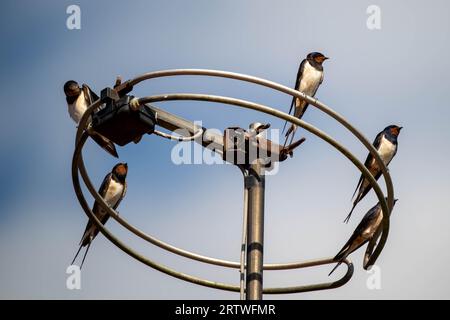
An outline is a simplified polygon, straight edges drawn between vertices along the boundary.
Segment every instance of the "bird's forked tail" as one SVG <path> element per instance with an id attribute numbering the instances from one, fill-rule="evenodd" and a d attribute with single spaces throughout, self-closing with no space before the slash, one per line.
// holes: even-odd
<path id="1" fill-rule="evenodd" d="M 353 204 L 352 208 L 350 212 L 347 216 L 344 221 L 344 223 L 348 223 L 353 211 L 354 211 L 355 208 L 358 202 L 359 201 L 355 201 L 359 199 L 356 199 Z"/>
<path id="2" fill-rule="evenodd" d="M 340 266 L 345 258 L 341 260 L 340 260 L 330 272 L 328 275 L 329 276 Z"/>
<path id="3" fill-rule="evenodd" d="M 287 143 L 290 137 L 290 141 L 289 144 L 292 144 L 297 128 L 298 127 L 294 124 L 291 124 L 291 125 L 287 131 L 285 135 L 285 141 L 283 147 L 286 147 Z"/>
<path id="4" fill-rule="evenodd" d="M 83 265 L 88 252 L 91 244 L 92 242 L 92 236 L 90 236 L 89 241 L 86 245 L 85 237 L 83 236 L 82 240 L 80 243 L 79 248 L 71 263 L 71 265 L 73 265 L 82 248 L 87 245 L 87 247 L 85 253 L 84 253 L 82 261 L 80 267 L 80 271 Z"/>
<path id="5" fill-rule="evenodd" d="M 333 261 L 334 261 L 338 262 L 334 268 L 332 269 L 328 275 L 329 276 L 340 266 L 350 253 L 351 252 L 350 249 L 352 239 L 350 239 L 333 259 Z"/>

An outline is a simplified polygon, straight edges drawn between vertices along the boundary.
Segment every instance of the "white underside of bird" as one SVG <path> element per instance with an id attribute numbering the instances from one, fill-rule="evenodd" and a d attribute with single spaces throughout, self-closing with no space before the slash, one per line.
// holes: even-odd
<path id="1" fill-rule="evenodd" d="M 310 96 L 314 96 L 323 79 L 323 71 L 315 69 L 308 61 L 306 61 L 302 75 L 302 78 L 299 85 L 299 88 L 296 88 L 297 90 L 306 94 Z M 298 107 L 302 108 L 305 103 L 304 101 L 297 98 L 296 101 L 296 112 Z"/>
<path id="2" fill-rule="evenodd" d="M 114 207 L 120 199 L 122 195 L 123 191 L 124 185 L 116 181 L 112 178 L 109 184 L 108 189 L 106 193 L 104 198 L 106 203 L 111 207 Z"/>
<path id="3" fill-rule="evenodd" d="M 302 76 L 302 80 L 300 82 L 299 91 L 304 92 L 304 93 L 309 95 L 314 94 L 317 90 L 322 80 L 323 75 L 323 71 L 315 69 L 308 61 L 305 64 Z"/>
<path id="4" fill-rule="evenodd" d="M 396 152 L 396 146 L 383 135 L 381 139 L 380 144 L 378 150 L 380 157 L 385 165 L 388 165 L 393 158 Z M 375 164 L 376 159 L 373 159 L 373 164 Z"/>
<path id="5" fill-rule="evenodd" d="M 393 158 L 395 154 L 396 149 L 396 145 L 395 145 L 390 141 L 383 136 L 380 143 L 379 152 L 381 158 L 385 164 L 388 164 Z"/>
<path id="6" fill-rule="evenodd" d="M 68 104 L 68 109 L 70 117 L 78 124 L 80 121 L 84 113 L 88 107 L 86 99 L 83 91 L 82 90 L 80 94 L 77 99 L 72 104 Z"/>

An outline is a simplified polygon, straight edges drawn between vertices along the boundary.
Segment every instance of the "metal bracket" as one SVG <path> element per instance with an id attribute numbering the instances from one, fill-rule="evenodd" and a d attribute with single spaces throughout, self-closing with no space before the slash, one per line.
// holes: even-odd
<path id="1" fill-rule="evenodd" d="M 109 88 L 104 88 L 101 93 L 100 103 L 106 105 L 101 109 L 95 111 L 92 117 L 92 127 L 94 130 L 120 146 L 123 146 L 131 142 L 139 142 L 142 136 L 153 132 L 156 122 L 155 114 L 150 108 L 143 106 L 136 110 L 130 107 L 130 103 L 134 96 L 124 95 L 121 98 L 115 89 Z"/>

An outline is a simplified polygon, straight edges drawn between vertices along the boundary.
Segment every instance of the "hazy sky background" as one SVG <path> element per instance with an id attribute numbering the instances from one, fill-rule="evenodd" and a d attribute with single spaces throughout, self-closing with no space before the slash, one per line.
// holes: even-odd
<path id="1" fill-rule="evenodd" d="M 388 298 L 449 298 L 450 229 L 449 108 L 449 2 L 443 1 L 182 1 L 3 1 L 0 22 L 2 45 L 0 64 L 2 113 L 0 124 L 0 298 L 141 298 L 238 299 L 238 294 L 213 290 L 171 278 L 132 259 L 100 235 L 92 246 L 82 273 L 82 290 L 67 290 L 65 271 L 75 252 L 87 219 L 74 195 L 70 170 L 76 127 L 68 115 L 62 88 L 65 81 L 71 79 L 90 84 L 97 92 L 113 83 L 117 74 L 127 79 L 148 71 L 176 68 L 210 68 L 245 73 L 293 86 L 299 63 L 309 51 L 320 51 L 332 58 L 325 62 L 325 79 L 316 96 L 343 115 L 371 139 L 388 124 L 403 125 L 397 156 L 390 165 L 398 202 L 392 217 L 390 238 L 377 263 L 381 268 L 382 290 L 367 290 L 367 274 L 362 268 L 363 249 L 354 253 L 355 275 L 348 284 L 336 290 L 300 294 L 264 297 L 285 299 L 350 298 L 375 299 Z M 129 164 L 128 193 L 119 210 L 129 221 L 161 239 L 194 252 L 237 261 L 239 257 L 242 208 L 242 182 L 239 170 L 231 166 L 215 165 L 174 166 L 169 157 L 174 143 L 154 136 L 146 136 L 141 143 L 118 149 L 121 159 Z M 278 174 L 267 178 L 265 225 L 265 262 L 290 262 L 332 256 L 340 249 L 364 214 L 377 201 L 373 191 L 359 204 L 348 226 L 342 223 L 351 206 L 350 198 L 360 175 L 351 163 L 325 143 L 302 130 L 307 140 L 293 158 L 283 163 Z M 138 96 L 174 92 L 209 93 L 247 99 L 287 111 L 291 99 L 286 95 L 229 80 L 182 77 L 150 81 L 138 86 L 134 92 Z M 198 102 L 172 102 L 158 106 L 193 120 L 202 120 L 206 127 L 246 126 L 253 121 L 270 122 L 274 128 L 281 128 L 282 121 L 252 111 Z M 126 242 L 153 259 L 184 272 L 217 281 L 238 284 L 237 270 L 225 270 L 175 257 L 136 238 L 112 221 L 107 225 Z M 265 286 L 306 284 L 325 281 L 332 265 L 308 270 L 265 272 Z M 304 119 L 336 137 L 364 161 L 367 153 L 354 137 L 311 106 Z M 86 164 L 94 183 L 98 185 L 117 161 L 89 142 L 85 152 Z M 72 4 L 81 6 L 82 30 L 66 29 L 66 7 Z M 382 30 L 368 31 L 366 9 L 372 3 L 381 7 Z M 343 275 L 343 267 L 332 278 Z"/>

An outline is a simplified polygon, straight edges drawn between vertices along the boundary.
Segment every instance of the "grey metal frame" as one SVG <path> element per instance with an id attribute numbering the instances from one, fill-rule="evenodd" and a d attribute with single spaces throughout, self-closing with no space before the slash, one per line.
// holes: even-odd
<path id="1" fill-rule="evenodd" d="M 145 80 L 162 77 L 184 75 L 209 76 L 227 78 L 249 82 L 264 86 L 305 100 L 342 124 L 353 134 L 358 138 L 374 157 L 382 170 L 388 194 L 386 203 L 384 195 L 379 185 L 364 165 L 349 151 L 339 143 L 325 133 L 311 125 L 290 115 L 273 108 L 239 99 L 201 94 L 177 94 L 157 95 L 139 99 L 140 104 L 162 101 L 175 100 L 191 100 L 217 102 L 256 110 L 293 123 L 305 129 L 330 144 L 349 159 L 369 181 L 376 193 L 384 212 L 388 213 L 383 216 L 383 229 L 381 233 L 381 238 L 373 254 L 372 251 L 378 238 L 373 239 L 369 244 L 365 256 L 364 267 L 367 268 L 373 264 L 383 249 L 388 236 L 390 210 L 393 206 L 393 187 L 389 172 L 371 143 L 356 129 L 340 115 L 321 102 L 300 92 L 270 81 L 246 75 L 222 71 L 197 69 L 182 69 L 178 70 L 168 70 L 148 73 L 123 83 L 134 86 Z M 78 173 L 79 172 L 90 193 L 117 222 L 136 235 L 149 242 L 173 253 L 202 262 L 232 268 L 241 268 L 242 263 L 228 261 L 199 255 L 170 245 L 147 234 L 131 225 L 106 204 L 90 181 L 85 168 L 82 156 L 82 149 L 87 137 L 86 130 L 91 113 L 100 105 L 100 101 L 96 101 L 88 108 L 80 122 L 77 132 L 75 149 L 72 166 L 72 175 L 75 191 L 80 203 L 87 215 L 107 238 L 124 251 L 145 264 L 160 271 L 183 280 L 209 287 L 231 291 L 242 291 L 240 287 L 202 279 L 181 273 L 154 262 L 136 252 L 124 244 L 107 230 L 93 214 L 88 205 L 81 189 Z M 335 288 L 341 286 L 349 281 L 353 273 L 353 266 L 350 261 L 346 259 L 347 273 L 337 281 L 320 284 L 278 288 L 265 288 L 262 292 L 272 294 L 302 292 Z M 311 267 L 318 265 L 335 263 L 331 258 L 303 262 L 276 264 L 267 264 L 263 266 L 264 270 L 282 270 Z M 176 117 L 164 112 L 167 121 L 181 121 Z M 154 108 L 159 114 L 164 113 L 160 109 Z"/>

